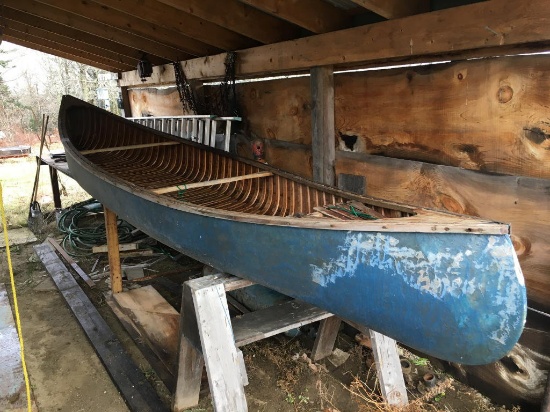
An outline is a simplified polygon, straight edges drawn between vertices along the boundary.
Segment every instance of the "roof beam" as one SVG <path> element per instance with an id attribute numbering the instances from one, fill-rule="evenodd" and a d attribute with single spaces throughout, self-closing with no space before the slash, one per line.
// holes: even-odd
<path id="1" fill-rule="evenodd" d="M 72 38 L 67 37 L 54 33 L 49 32 L 39 28 L 15 21 L 9 19 L 5 13 L 4 23 L 5 21 L 5 29 L 10 29 L 14 31 L 13 35 L 18 36 L 16 32 L 20 33 L 19 36 L 24 37 L 24 35 L 28 35 L 37 38 L 46 40 L 87 53 L 109 60 L 114 65 L 126 66 L 125 70 L 132 70 L 137 64 L 136 60 L 95 46 L 84 43 Z"/>
<path id="2" fill-rule="evenodd" d="M 156 2 L 148 1 L 150 0 L 123 2 L 121 7 L 118 0 L 79 1 L 71 0 L 37 0 L 43 3 L 116 27 L 121 27 L 130 32 L 174 46 L 180 45 L 184 48 L 186 41 L 201 42 L 205 45 L 222 50 L 233 50 L 258 45 L 255 41 L 229 30 Z M 209 54 L 211 51 L 203 51 L 199 55 Z M 155 23 L 149 20 L 150 15 L 154 19 Z M 222 6 L 218 5 L 218 9 Z"/>
<path id="3" fill-rule="evenodd" d="M 104 50 L 108 54 L 115 54 L 119 56 L 122 61 L 130 63 L 135 67 L 142 56 L 142 52 L 140 51 L 100 37 L 36 16 L 6 7 L 3 10 L 5 18 L 14 22 L 19 22 L 50 33 L 54 33 Z M 153 56 L 149 56 L 149 60 L 156 65 L 165 63 L 166 60 Z"/>
<path id="4" fill-rule="evenodd" d="M 241 3 L 237 0 L 224 0 L 222 5 L 218 0 L 188 0 L 184 2 L 180 0 L 143 0 L 139 2 L 139 7 L 136 7 L 134 0 L 125 0 L 111 1 L 95 0 L 98 2 L 119 10 L 123 10 L 135 16 L 147 16 L 147 20 L 170 27 L 180 29 L 185 26 L 186 22 L 190 17 L 186 15 L 184 21 L 180 16 L 182 12 L 199 19 L 209 22 L 265 44 L 278 42 L 299 37 L 298 28 L 288 23 Z"/>
<path id="5" fill-rule="evenodd" d="M 527 0 L 511 3 L 507 0 L 493 0 L 485 2 L 388 21 L 271 45 L 244 50 L 237 52 L 237 76 L 243 77 L 277 73 L 302 71 L 317 66 L 334 65 L 340 67 L 347 67 L 392 61 L 409 62 L 416 58 L 429 56 L 431 60 L 440 56 L 460 56 L 477 57 L 503 54 L 503 50 L 550 42 L 550 2 L 543 0 Z M 188 79 L 200 79 L 223 78 L 225 69 L 224 62 L 225 54 L 205 58 L 193 59 L 182 63 Z M 174 83 L 173 69 L 162 65 L 155 68 L 152 78 L 143 84 Z M 127 87 L 141 83 L 134 73 L 123 73 L 120 84 Z"/>
<path id="6" fill-rule="evenodd" d="M 297 25 L 314 33 L 324 33 L 341 29 L 350 26 L 351 18 L 342 10 L 322 0 L 305 0 L 291 1 L 269 0 L 240 0 L 241 2 Z"/>
<path id="7" fill-rule="evenodd" d="M 66 26 L 92 34 L 138 50 L 145 53 L 163 58 L 169 61 L 176 61 L 191 58 L 191 55 L 181 50 L 176 49 L 146 38 L 138 36 L 117 28 L 53 7 L 38 2 L 34 0 L 3 0 L 4 6 L 31 14 Z"/>
<path id="8" fill-rule="evenodd" d="M 48 38 L 39 37 L 29 33 L 16 30 L 10 27 L 5 27 L 3 32 L 13 37 L 16 37 L 29 43 L 45 46 L 51 49 L 56 48 L 69 55 L 81 57 L 87 61 L 90 62 L 101 64 L 106 67 L 116 68 L 117 71 L 130 70 L 134 69 L 132 65 L 122 63 L 118 61 L 96 55 L 78 48 L 76 45 L 70 46 Z"/>
<path id="9" fill-rule="evenodd" d="M 358 5 L 383 17 L 389 19 L 393 19 L 428 12 L 430 11 L 430 0 L 350 0 Z"/>
<path id="10" fill-rule="evenodd" d="M 20 38 L 5 34 L 4 39 L 9 42 L 20 46 L 39 51 L 52 55 L 63 58 L 94 67 L 111 72 L 119 72 L 118 68 L 91 61 L 88 60 L 80 56 L 76 56 L 62 51 L 57 48 L 53 48 L 39 44 L 34 43 Z"/>

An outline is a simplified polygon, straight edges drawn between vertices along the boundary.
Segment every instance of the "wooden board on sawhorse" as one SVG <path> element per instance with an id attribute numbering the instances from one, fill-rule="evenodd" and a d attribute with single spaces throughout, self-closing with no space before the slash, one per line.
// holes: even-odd
<path id="1" fill-rule="evenodd" d="M 183 290 L 180 323 L 180 338 L 177 382 L 171 410 L 178 412 L 198 405 L 202 368 L 206 366 L 209 384 L 215 411 L 220 412 L 248 411 L 244 388 L 248 383 L 242 353 L 237 347 L 259 340 L 317 321 L 322 321 L 312 355 L 313 360 L 318 360 L 331 353 L 335 342 L 340 321 L 331 314 L 306 303 L 295 301 L 288 302 L 258 311 L 245 314 L 231 323 L 225 294 L 228 291 L 252 285 L 252 282 L 226 275 L 221 274 L 204 277 L 185 282 Z M 408 402 L 395 341 L 372 331 L 371 335 L 377 368 L 383 394 L 389 403 L 402 405 Z"/>

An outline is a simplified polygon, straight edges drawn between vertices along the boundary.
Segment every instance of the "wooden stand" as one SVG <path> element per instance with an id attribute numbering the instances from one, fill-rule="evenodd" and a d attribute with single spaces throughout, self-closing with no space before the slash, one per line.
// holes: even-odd
<path id="1" fill-rule="evenodd" d="M 238 347 L 317 321 L 322 321 L 313 349 L 312 360 L 318 360 L 331 354 L 337 336 L 340 320 L 331 314 L 308 304 L 296 301 L 292 301 L 262 310 L 245 314 L 231 322 L 225 292 L 243 287 L 250 286 L 252 282 L 225 275 L 217 274 L 189 281 L 184 284 L 180 320 L 180 340 L 177 383 L 172 405 L 172 411 L 177 412 L 196 406 L 199 400 L 199 393 L 203 366 L 206 366 L 207 374 L 215 411 L 247 411 L 247 405 L 244 390 L 247 380 L 242 353 Z M 408 402 L 395 341 L 370 330 L 382 392 L 390 404 L 402 405 Z"/>

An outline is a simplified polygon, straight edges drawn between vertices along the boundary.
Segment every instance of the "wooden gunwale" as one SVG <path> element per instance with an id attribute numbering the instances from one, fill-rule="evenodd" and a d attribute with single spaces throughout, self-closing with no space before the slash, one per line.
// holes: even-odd
<path id="1" fill-rule="evenodd" d="M 242 159 L 210 147 L 197 144 L 130 122 L 98 109 L 90 109 L 78 101 L 73 109 L 79 111 L 71 127 L 78 126 L 78 133 L 65 132 L 63 136 L 73 136 L 74 142 L 64 139 L 75 160 L 95 173 L 101 179 L 157 203 L 187 212 L 218 218 L 274 225 L 342 230 L 466 233 L 508 234 L 510 226 L 469 217 L 424 209 L 416 209 L 408 206 L 344 192 L 337 189 L 314 183 L 266 165 Z M 316 207 L 356 200 L 386 217 L 371 221 L 352 219 L 339 221 L 335 219 L 303 216 L 313 212 Z M 198 182 L 255 173 L 264 171 L 272 172 L 274 176 L 254 180 L 225 183 L 206 188 L 197 188 L 186 190 L 182 201 L 176 193 L 155 196 L 152 190 L 173 184 Z M 131 146 L 148 145 L 127 150 L 114 150 L 118 146 Z M 175 142 L 169 145 L 157 143 Z"/>

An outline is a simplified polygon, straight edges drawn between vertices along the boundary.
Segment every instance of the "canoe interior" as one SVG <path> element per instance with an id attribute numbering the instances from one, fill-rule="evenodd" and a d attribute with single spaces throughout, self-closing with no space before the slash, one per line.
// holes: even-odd
<path id="1" fill-rule="evenodd" d="M 170 186 L 179 186 L 179 190 L 163 195 L 189 203 L 228 211 L 280 217 L 292 216 L 299 217 L 307 215 L 331 217 L 340 220 L 358 219 L 347 204 L 348 212 L 335 208 L 322 208 L 328 205 L 341 205 L 354 200 L 329 189 L 324 189 L 277 174 L 271 176 L 203 187 L 186 189 L 186 184 L 257 173 L 266 170 L 260 165 L 255 165 L 203 146 L 184 143 L 177 145 L 148 147 L 132 150 L 109 151 L 88 154 L 86 158 L 109 174 L 142 188 L 152 190 Z M 69 116 L 69 131 L 73 145 L 80 151 L 166 142 L 169 136 L 131 124 L 112 116 L 78 107 L 72 107 Z M 413 209 L 363 203 L 364 207 L 356 203 L 354 209 L 374 217 L 389 218 L 409 217 L 415 214 Z"/>

